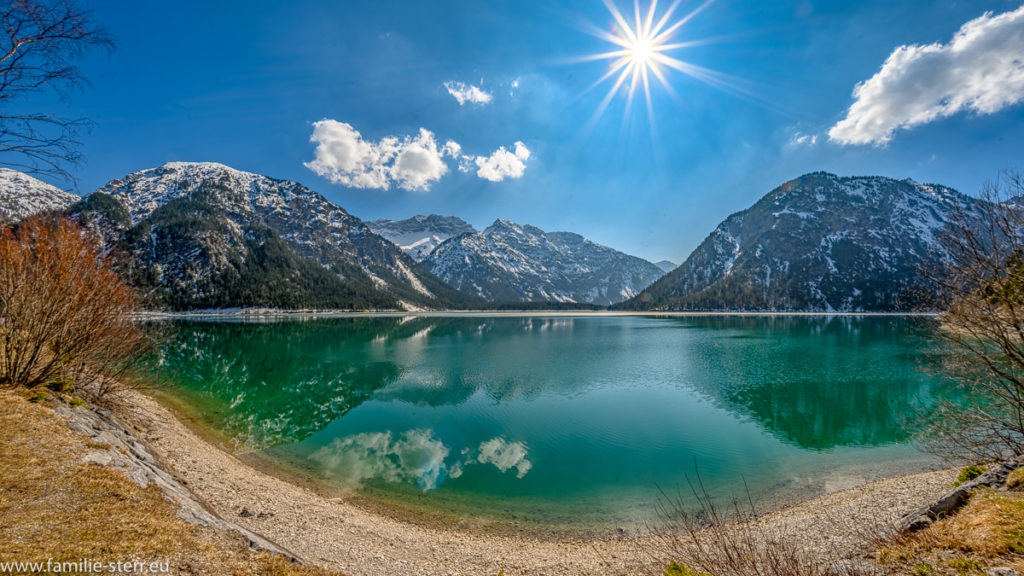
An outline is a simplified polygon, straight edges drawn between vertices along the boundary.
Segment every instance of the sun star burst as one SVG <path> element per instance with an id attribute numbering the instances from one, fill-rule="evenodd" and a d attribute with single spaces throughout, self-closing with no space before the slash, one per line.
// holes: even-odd
<path id="1" fill-rule="evenodd" d="M 684 25 L 715 0 L 706 0 L 690 13 L 675 20 L 673 16 L 682 0 L 675 0 L 663 14 L 657 15 L 657 0 L 653 0 L 642 14 L 639 0 L 634 0 L 632 21 L 628 20 L 611 0 L 603 0 L 614 20 L 614 27 L 612 31 L 594 28 L 593 34 L 615 45 L 617 49 L 585 58 L 585 60 L 611 60 L 607 72 L 587 90 L 589 90 L 611 79 L 613 85 L 595 113 L 595 119 L 601 116 L 620 89 L 627 93 L 626 109 L 627 115 L 639 88 L 642 88 L 649 116 L 653 115 L 651 103 L 651 79 L 652 75 L 673 97 L 677 96 L 666 77 L 665 68 L 670 68 L 712 84 L 714 77 L 713 72 L 678 59 L 666 53 L 699 44 L 699 42 L 672 42 L 673 38 Z"/>

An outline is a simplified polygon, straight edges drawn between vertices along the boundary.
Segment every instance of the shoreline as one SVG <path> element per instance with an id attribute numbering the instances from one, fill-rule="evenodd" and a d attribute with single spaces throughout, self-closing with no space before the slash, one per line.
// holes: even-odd
<path id="1" fill-rule="evenodd" d="M 351 576 L 394 573 L 439 574 L 531 574 L 634 573 L 650 560 L 643 545 L 653 543 L 649 536 L 615 536 L 615 527 L 609 527 L 610 537 L 575 537 L 557 533 L 546 536 L 489 530 L 480 521 L 469 518 L 455 524 L 444 520 L 418 522 L 350 497 L 330 497 L 299 483 L 263 471 L 210 435 L 205 438 L 159 400 L 136 390 L 126 391 L 116 412 L 127 428 L 150 450 L 164 469 L 189 489 L 213 514 L 267 539 L 305 562 L 343 571 Z M 882 479 L 814 497 L 758 516 L 758 521 L 821 554 L 855 553 L 865 531 L 879 532 L 894 524 L 901 516 L 944 494 L 957 471 L 943 470 Z"/>
<path id="2" fill-rule="evenodd" d="M 305 489 L 324 499 L 342 499 L 365 512 L 387 517 L 418 527 L 431 530 L 453 525 L 470 525 L 475 533 L 496 536 L 519 536 L 539 540 L 565 538 L 581 540 L 606 540 L 621 537 L 620 524 L 547 524 L 514 522 L 483 514 L 466 517 L 455 512 L 434 509 L 429 506 L 421 506 L 404 499 L 360 493 L 333 486 L 298 466 L 294 466 L 258 451 L 241 451 L 232 449 L 230 439 L 202 420 L 187 403 L 161 390 L 152 390 L 144 395 L 152 399 L 200 440 L 218 448 L 259 473 Z M 797 503 L 798 499 L 790 499 L 772 508 L 780 508 Z"/>
<path id="3" fill-rule="evenodd" d="M 236 319 L 319 318 L 385 317 L 564 317 L 668 317 L 675 318 L 698 317 L 902 317 L 936 318 L 940 312 L 853 312 L 737 311 L 627 311 L 605 310 L 448 310 L 426 311 L 347 311 L 313 310 L 243 309 L 226 309 L 179 312 L 141 311 L 132 316 L 139 320 Z"/>
<path id="4" fill-rule="evenodd" d="M 173 394 L 158 389 L 146 393 L 198 438 L 222 450 L 257 472 L 300 487 L 328 500 L 340 498 L 366 512 L 388 517 L 423 529 L 437 529 L 454 525 L 471 526 L 473 533 L 494 536 L 515 536 L 538 540 L 569 539 L 584 541 L 612 540 L 627 536 L 636 536 L 644 523 L 657 520 L 652 512 L 648 517 L 616 521 L 612 519 L 595 523 L 581 520 L 570 522 L 543 522 L 476 511 L 466 513 L 419 503 L 407 495 L 398 496 L 378 490 L 368 492 L 348 490 L 334 485 L 299 465 L 284 461 L 259 451 L 232 449 L 232 439 L 209 424 L 191 407 Z M 820 497 L 884 480 L 947 470 L 935 459 L 846 471 L 831 488 L 826 480 L 819 487 L 795 486 L 773 495 L 753 497 L 758 516 L 772 514 Z M 745 502 L 751 497 L 718 492 L 717 497 L 731 501 L 737 498 Z M 652 510 L 655 500 L 650 500 Z"/>

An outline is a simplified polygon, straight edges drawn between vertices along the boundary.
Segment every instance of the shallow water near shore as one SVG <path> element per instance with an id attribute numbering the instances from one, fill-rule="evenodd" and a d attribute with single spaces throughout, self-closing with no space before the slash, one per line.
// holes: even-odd
<path id="1" fill-rule="evenodd" d="M 299 471 L 330 488 L 353 492 L 393 508 L 472 518 L 526 527 L 630 526 L 651 519 L 661 492 L 686 496 L 697 479 L 722 502 L 749 494 L 763 508 L 885 476 L 932 468 L 937 461 L 910 445 L 907 416 L 952 392 L 951 384 L 934 375 L 924 351 L 934 347 L 931 319 L 896 317 L 537 317 L 444 316 L 293 318 L 276 321 L 172 321 L 173 331 L 162 347 L 156 372 L 170 382 L 169 395 L 242 451 Z"/>

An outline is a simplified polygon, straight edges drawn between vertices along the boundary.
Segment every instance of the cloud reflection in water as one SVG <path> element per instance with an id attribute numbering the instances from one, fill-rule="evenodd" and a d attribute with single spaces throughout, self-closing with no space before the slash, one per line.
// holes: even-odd
<path id="1" fill-rule="evenodd" d="M 313 453 L 312 457 L 332 479 L 354 488 L 371 479 L 380 479 L 389 482 L 415 482 L 423 492 L 434 490 L 448 478 L 459 478 L 467 466 L 478 464 L 492 464 L 503 473 L 515 468 L 517 478 L 522 478 L 532 469 L 532 462 L 527 459 L 528 449 L 524 443 L 496 437 L 481 443 L 475 451 L 467 448 L 454 455 L 445 443 L 436 437 L 432 429 L 416 429 L 407 431 L 396 437 L 390 432 L 361 433 L 337 439 Z"/>

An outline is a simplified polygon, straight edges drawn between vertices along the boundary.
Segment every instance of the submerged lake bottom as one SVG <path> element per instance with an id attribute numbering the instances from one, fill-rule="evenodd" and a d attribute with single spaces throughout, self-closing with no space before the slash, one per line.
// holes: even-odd
<path id="1" fill-rule="evenodd" d="M 167 334 L 152 367 L 174 403 L 231 443 L 238 453 L 299 473 L 327 490 L 417 516 L 455 517 L 525 529 L 591 531 L 656 521 L 656 503 L 666 495 L 697 505 L 690 490 L 700 484 L 721 505 L 750 497 L 761 510 L 883 477 L 937 468 L 938 459 L 917 449 L 911 440 L 918 415 L 939 399 L 955 397 L 955 385 L 938 374 L 934 320 L 912 317 L 761 316 L 755 317 L 505 316 L 378 316 L 289 318 L 276 321 L 176 320 L 157 324 Z"/>

